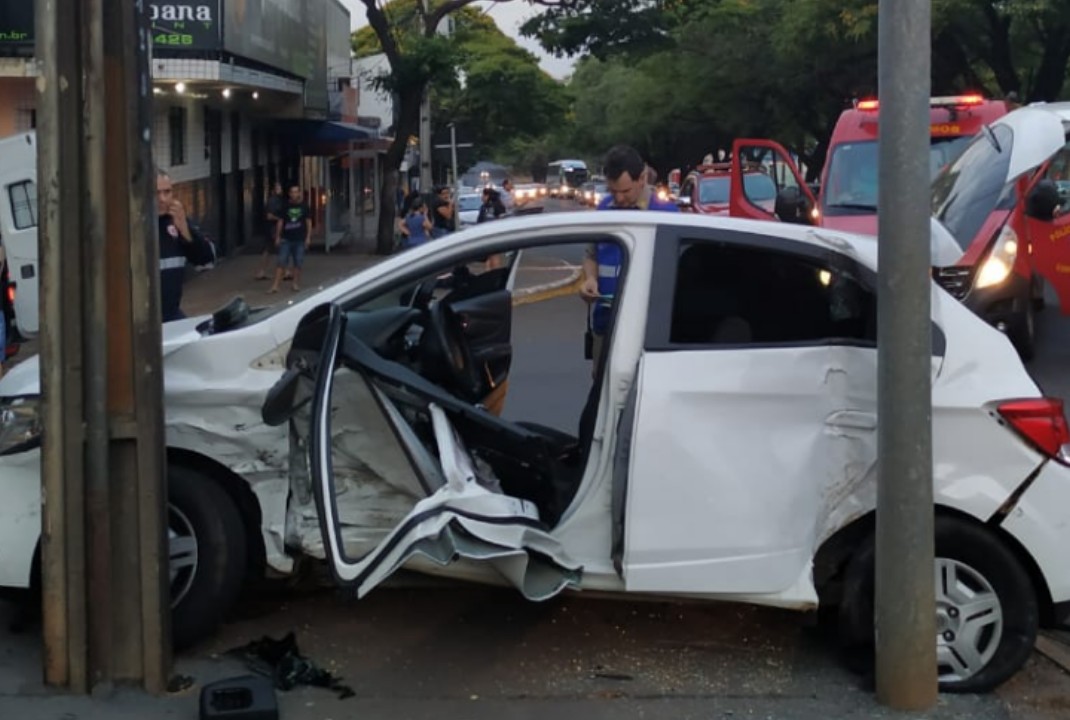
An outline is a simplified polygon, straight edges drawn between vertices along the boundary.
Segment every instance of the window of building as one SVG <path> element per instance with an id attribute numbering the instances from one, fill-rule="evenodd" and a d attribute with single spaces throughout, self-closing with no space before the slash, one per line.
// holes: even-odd
<path id="1" fill-rule="evenodd" d="M 670 343 L 689 345 L 735 345 L 818 344 L 836 342 L 871 345 L 876 343 L 876 297 L 847 269 L 834 269 L 808 257 L 785 252 L 715 242 L 701 243 L 684 243 L 680 253 L 673 302 Z"/>
<path id="2" fill-rule="evenodd" d="M 37 215 L 37 201 L 36 186 L 34 182 L 27 180 L 9 186 L 9 196 L 15 228 L 21 230 L 32 228 L 38 226 Z"/>
<path id="3" fill-rule="evenodd" d="M 16 128 L 18 132 L 23 132 L 33 130 L 37 127 L 36 122 L 36 110 L 32 108 L 22 108 L 17 110 L 16 117 Z"/>
<path id="4" fill-rule="evenodd" d="M 170 163 L 172 167 L 187 164 L 186 130 L 187 126 L 187 109 L 182 107 L 171 107 L 168 115 L 170 146 Z"/>

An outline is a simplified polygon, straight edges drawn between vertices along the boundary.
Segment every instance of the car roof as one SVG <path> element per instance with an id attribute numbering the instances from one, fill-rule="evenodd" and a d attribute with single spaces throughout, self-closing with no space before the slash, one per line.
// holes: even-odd
<path id="1" fill-rule="evenodd" d="M 575 211 L 524 216 L 508 217 L 472 228 L 411 251 L 415 253 L 433 245 L 445 250 L 447 243 L 463 244 L 512 230 L 533 229 L 543 233 L 559 228 L 579 227 L 630 226 L 650 227 L 667 226 L 688 228 L 719 229 L 782 238 L 830 250 L 835 250 L 858 259 L 864 264 L 875 268 L 877 259 L 877 239 L 872 236 L 837 231 L 798 224 L 684 213 L 621 210 L 610 212 Z"/>
<path id="2" fill-rule="evenodd" d="M 1066 101 L 1061 102 L 1047 103 L 1040 102 L 1036 103 L 1032 103 L 1026 107 L 1049 111 L 1059 116 L 1064 123 L 1070 123 L 1070 102 Z"/>

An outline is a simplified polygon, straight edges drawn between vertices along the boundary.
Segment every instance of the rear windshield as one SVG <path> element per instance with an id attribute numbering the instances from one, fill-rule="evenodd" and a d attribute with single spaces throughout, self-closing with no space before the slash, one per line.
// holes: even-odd
<path id="1" fill-rule="evenodd" d="M 699 190 L 699 204 L 725 204 L 729 203 L 730 187 L 730 176 L 726 175 L 719 177 L 703 178 L 700 183 Z M 744 175 L 745 194 L 750 201 L 755 202 L 776 200 L 776 186 L 772 179 L 766 175 L 758 173 Z"/>
<path id="2" fill-rule="evenodd" d="M 1002 124 L 978 134 L 958 158 L 934 181 L 932 189 L 932 213 L 955 238 L 961 248 L 967 249 L 994 210 L 1012 207 L 1015 200 L 1015 182 L 1005 183 L 1009 168 L 1014 137 L 1011 130 Z"/>

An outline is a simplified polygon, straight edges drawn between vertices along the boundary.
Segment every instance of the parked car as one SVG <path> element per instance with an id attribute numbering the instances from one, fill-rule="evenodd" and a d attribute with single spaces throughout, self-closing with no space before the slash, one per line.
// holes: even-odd
<path id="1" fill-rule="evenodd" d="M 730 215 L 733 163 L 718 163 L 710 165 L 702 165 L 687 175 L 683 182 L 676 201 L 683 210 L 712 215 Z M 743 168 L 743 189 L 749 201 L 769 213 L 774 213 L 778 187 L 762 166 L 751 165 Z"/>
<path id="2" fill-rule="evenodd" d="M 459 195 L 457 201 L 458 223 L 458 229 L 462 229 L 477 224 L 479 212 L 482 202 L 482 196 L 478 193 L 471 193 Z"/>
<path id="3" fill-rule="evenodd" d="M 248 558 L 230 551 L 244 539 L 283 574 L 303 555 L 326 560 L 337 582 L 362 597 L 400 567 L 481 582 L 508 583 L 535 601 L 569 589 L 743 602 L 806 610 L 837 607 L 847 642 L 864 645 L 872 641 L 877 400 L 876 239 L 794 225 L 685 214 L 623 212 L 554 214 L 489 223 L 396 256 L 294 304 L 250 313 L 230 329 L 202 317 L 164 327 L 166 422 L 172 508 L 194 507 L 234 531 L 226 538 L 191 518 L 182 545 L 208 562 L 178 567 L 194 578 L 174 600 L 176 617 L 193 604 L 216 620 L 233 598 L 215 579 L 243 577 Z M 1043 397 L 1004 336 L 934 285 L 932 357 L 938 637 L 940 681 L 947 690 L 986 691 L 1010 677 L 1028 659 L 1039 625 L 1065 621 L 1070 612 L 1070 468 L 1062 448 L 1070 439 L 1061 401 Z M 600 366 L 575 433 L 501 418 L 492 411 L 506 391 L 512 365 L 512 281 L 518 256 L 565 243 L 615 244 L 627 257 Z M 0 382 L 0 470 L 6 498 L 0 509 L 0 585 L 29 587 L 40 524 L 37 362 L 30 360 Z"/>

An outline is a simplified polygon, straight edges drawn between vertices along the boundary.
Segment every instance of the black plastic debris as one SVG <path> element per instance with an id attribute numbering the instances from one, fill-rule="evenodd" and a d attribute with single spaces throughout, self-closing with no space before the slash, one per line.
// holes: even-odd
<path id="1" fill-rule="evenodd" d="M 299 685 L 326 688 L 338 694 L 339 700 L 355 696 L 355 692 L 348 686 L 341 683 L 341 679 L 321 668 L 300 654 L 294 633 L 290 632 L 283 639 L 277 640 L 266 636 L 245 646 L 230 650 L 227 654 L 242 659 L 251 670 L 271 679 L 276 689 L 288 691 Z"/>
<path id="2" fill-rule="evenodd" d="M 271 681 L 266 677 L 247 676 L 215 682 L 204 687 L 201 692 L 199 716 L 200 720 L 279 720 L 277 700 Z"/>

